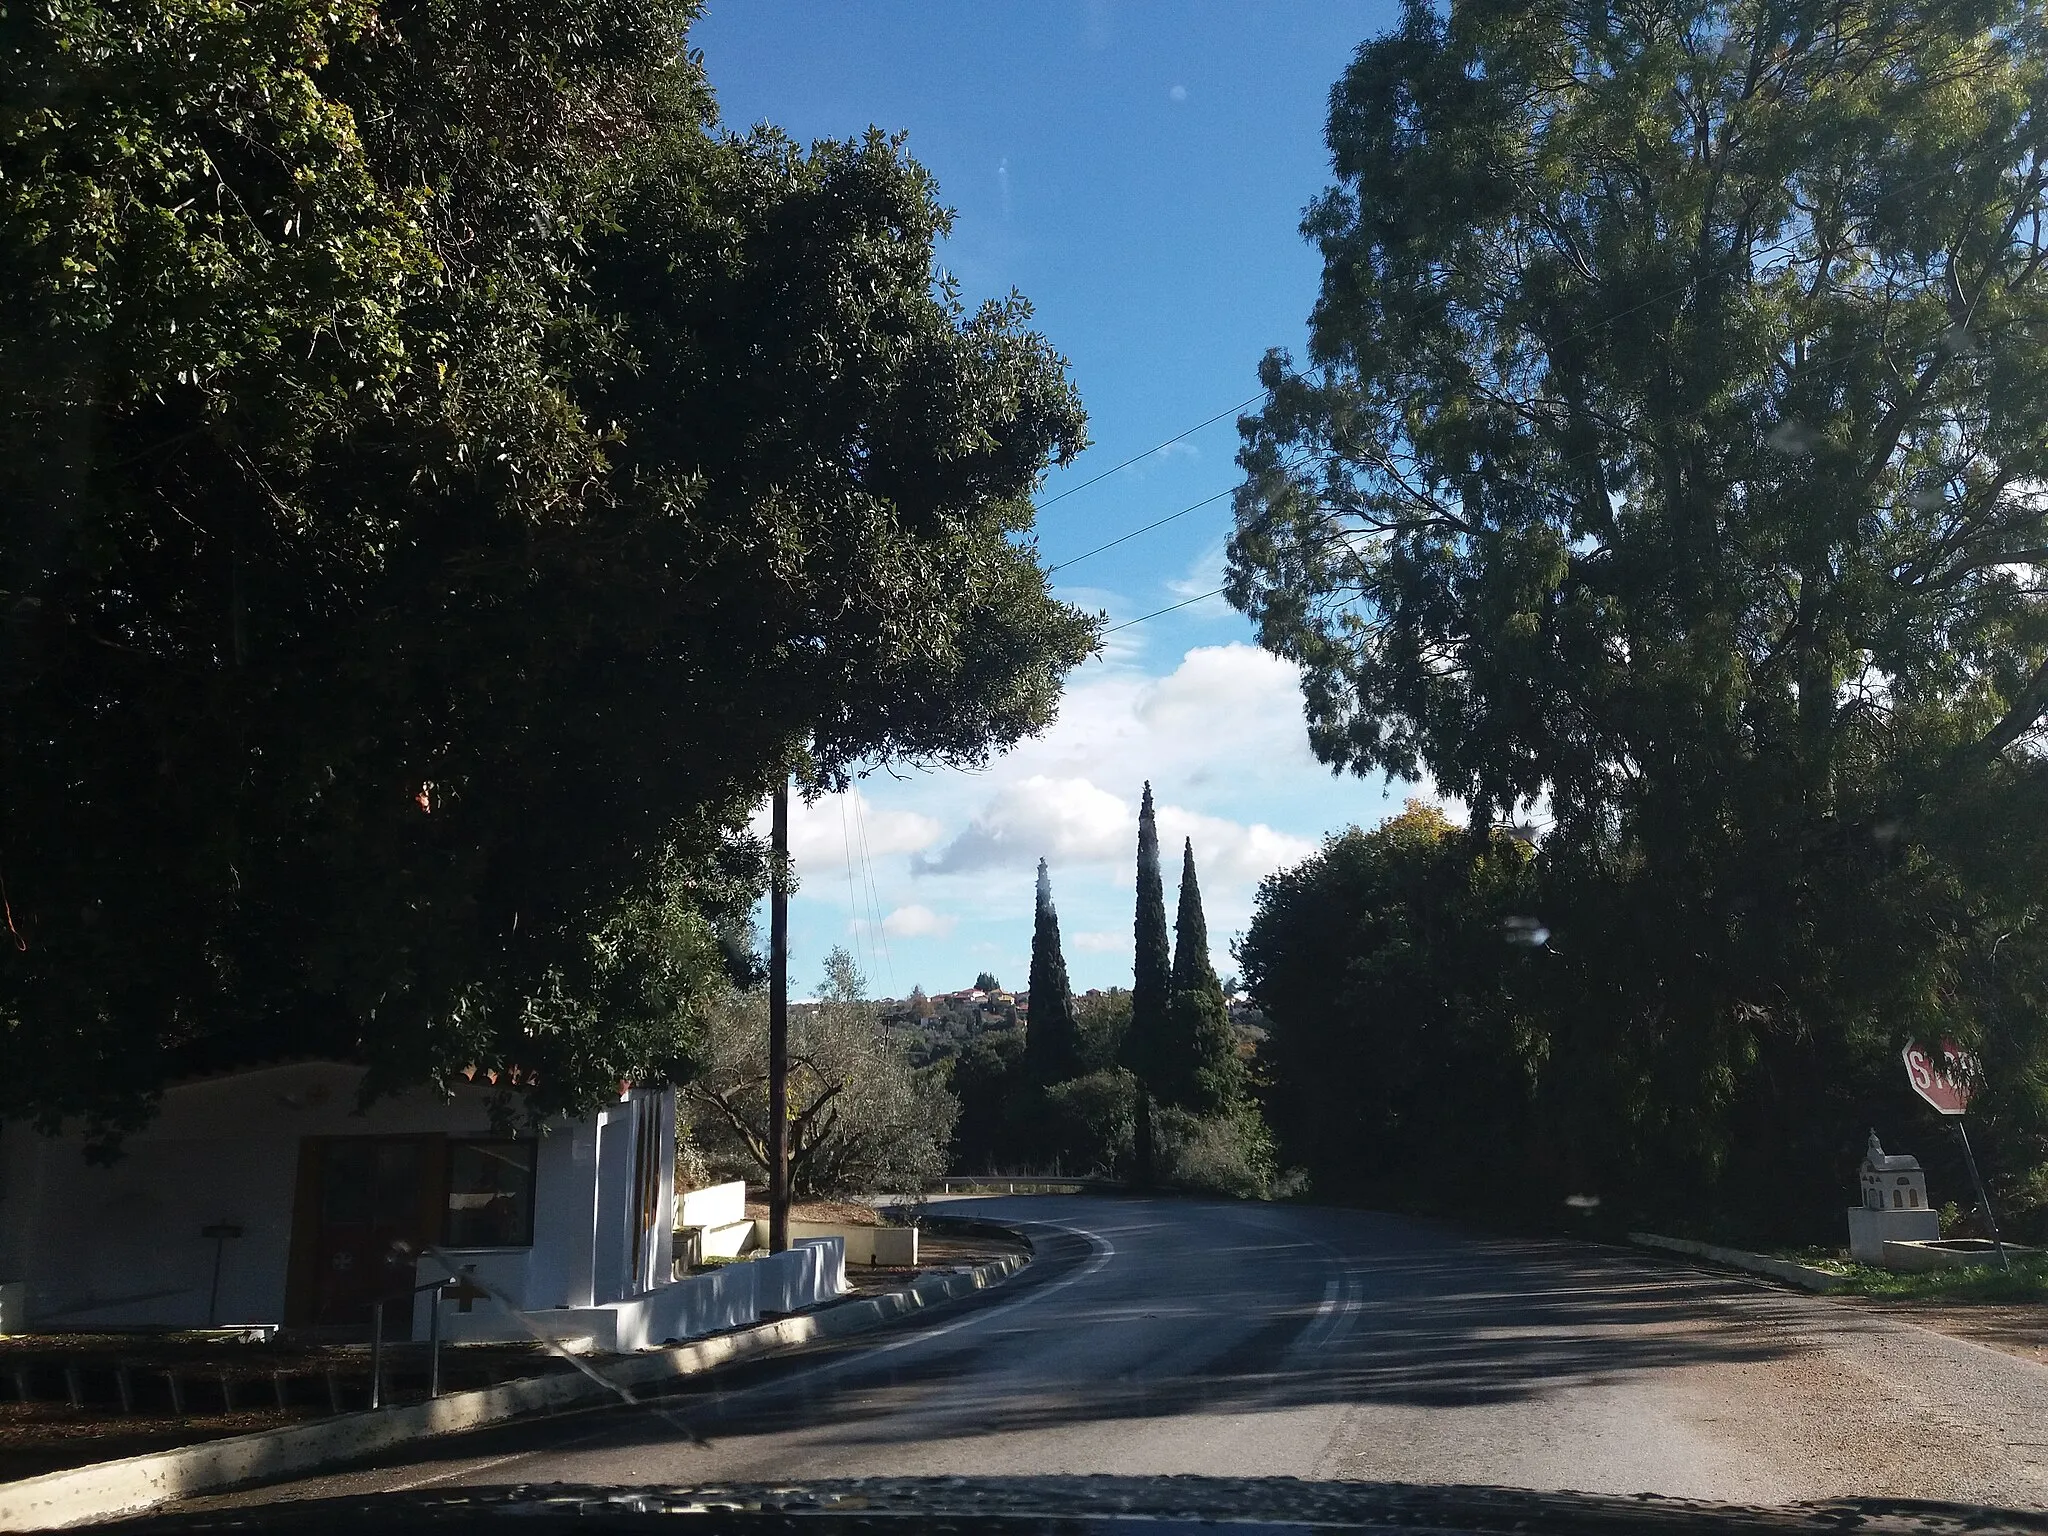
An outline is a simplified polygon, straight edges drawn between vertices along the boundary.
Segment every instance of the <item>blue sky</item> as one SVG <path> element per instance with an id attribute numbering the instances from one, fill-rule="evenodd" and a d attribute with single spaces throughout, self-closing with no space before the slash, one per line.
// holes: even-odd
<path id="1" fill-rule="evenodd" d="M 901 130 L 958 218 L 940 258 L 974 302 L 1018 289 L 1035 304 L 1037 326 L 1065 355 L 1090 415 L 1091 449 L 1044 487 L 1038 540 L 1049 566 L 1235 485 L 1236 435 L 1229 416 L 1094 486 L 1060 494 L 1255 394 L 1257 361 L 1270 345 L 1299 349 L 1320 266 L 1297 232 L 1301 209 L 1329 180 L 1321 133 L 1328 92 L 1359 43 L 1393 22 L 1388 0 L 1117 4 L 1104 0 L 938 5 L 926 0 L 712 0 L 693 33 L 729 127 L 771 121 L 801 140 Z M 1381 820 L 1410 790 L 1331 775 L 1309 756 L 1292 669 L 1253 647 L 1249 624 L 1217 597 L 1121 631 L 1071 679 L 1058 725 L 979 773 L 903 771 L 794 813 L 792 843 L 801 885 L 792 905 L 792 990 L 809 992 L 833 943 L 851 947 L 878 995 L 966 987 L 981 968 L 1018 987 L 1027 979 L 1035 861 L 1048 857 L 1075 986 L 1128 985 L 1136 809 L 1143 780 L 1153 781 L 1168 857 L 1167 902 L 1175 901 L 1181 838 L 1193 838 L 1219 972 L 1263 875 L 1308 853 L 1327 831 Z M 1055 575 L 1061 596 L 1124 622 L 1220 585 L 1228 497 Z"/>

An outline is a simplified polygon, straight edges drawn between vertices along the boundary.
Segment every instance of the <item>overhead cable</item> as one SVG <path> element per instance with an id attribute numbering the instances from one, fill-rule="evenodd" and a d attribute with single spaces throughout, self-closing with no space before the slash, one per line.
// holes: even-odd
<path id="1" fill-rule="evenodd" d="M 1035 505 L 1038 511 L 1096 484 L 1184 439 L 1193 433 L 1241 411 L 1265 397 L 1267 391 L 1262 389 L 1251 397 L 1206 419 L 1145 451 L 1126 460 L 1082 483 L 1068 488 Z"/>
<path id="2" fill-rule="evenodd" d="M 1235 493 L 1236 488 L 1232 487 L 1216 493 L 1200 501 L 1059 563 L 1047 568 L 1048 575 L 1073 566 L 1131 539 L 1165 525 Z"/>
<path id="3" fill-rule="evenodd" d="M 1225 589 L 1220 587 L 1211 591 L 1110 627 L 1101 632 L 1106 636 L 1149 620 L 1222 594 Z"/>

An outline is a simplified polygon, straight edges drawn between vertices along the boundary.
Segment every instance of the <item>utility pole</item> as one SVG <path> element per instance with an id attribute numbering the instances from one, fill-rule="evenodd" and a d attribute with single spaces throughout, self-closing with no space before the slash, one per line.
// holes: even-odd
<path id="1" fill-rule="evenodd" d="M 788 979 L 788 783 L 786 775 L 775 789 L 772 804 L 772 869 L 770 909 L 769 1087 L 768 1112 L 770 1251 L 779 1254 L 789 1248 L 790 1178 L 788 1130 L 788 1030 L 787 1007 Z"/>

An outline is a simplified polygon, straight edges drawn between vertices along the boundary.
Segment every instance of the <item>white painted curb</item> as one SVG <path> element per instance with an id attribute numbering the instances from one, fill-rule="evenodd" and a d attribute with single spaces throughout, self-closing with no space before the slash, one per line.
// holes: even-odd
<path id="1" fill-rule="evenodd" d="M 513 1417 L 608 1398 L 607 1389 L 579 1374 L 527 1378 L 414 1404 L 342 1414 L 307 1423 L 56 1472 L 0 1485 L 0 1531 L 49 1530 L 135 1513 L 178 1499 L 355 1459 L 408 1441 L 469 1430 Z M 925 1277 L 907 1288 L 621 1361 L 604 1371 L 608 1380 L 630 1388 L 712 1370 L 727 1363 L 859 1333 L 1001 1283 L 1029 1262 L 1023 1256 L 1008 1256 L 968 1271 Z"/>
<path id="2" fill-rule="evenodd" d="M 1627 1235 L 1634 1245 L 1682 1254 L 1783 1281 L 1813 1291 L 1829 1293 L 1845 1284 L 1845 1276 L 1811 1266 L 1712 1244 L 1642 1232 L 1632 1232 Z"/>

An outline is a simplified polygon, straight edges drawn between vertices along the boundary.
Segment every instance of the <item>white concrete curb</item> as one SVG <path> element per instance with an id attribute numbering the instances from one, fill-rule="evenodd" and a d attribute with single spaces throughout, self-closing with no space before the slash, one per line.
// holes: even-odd
<path id="1" fill-rule="evenodd" d="M 1811 1266 L 1717 1245 L 1641 1232 L 1629 1232 L 1629 1239 L 1634 1245 L 1705 1259 L 1711 1262 L 1780 1280 L 1816 1292 L 1831 1292 L 1845 1284 L 1845 1276 Z"/>
<path id="2" fill-rule="evenodd" d="M 579 1373 L 527 1378 L 414 1404 L 341 1414 L 316 1421 L 41 1475 L 0 1485 L 0 1531 L 48 1530 L 139 1512 L 174 1500 L 347 1461 L 415 1439 L 457 1433 L 521 1415 L 607 1398 L 608 1391 Z M 1022 1256 L 1008 1256 L 968 1271 L 925 1277 L 907 1288 L 621 1361 L 604 1372 L 610 1381 L 633 1388 L 707 1371 L 728 1363 L 862 1332 L 1001 1283 L 1029 1262 Z"/>

